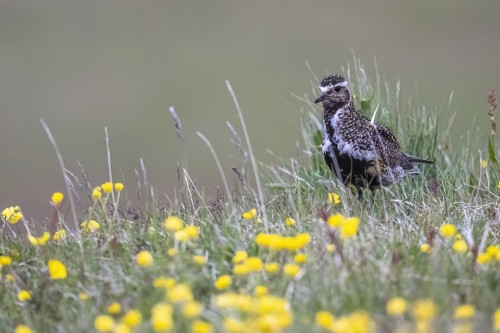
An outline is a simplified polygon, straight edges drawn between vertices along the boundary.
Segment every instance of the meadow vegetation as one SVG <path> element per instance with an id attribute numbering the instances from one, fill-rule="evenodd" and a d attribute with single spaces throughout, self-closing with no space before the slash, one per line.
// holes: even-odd
<path id="1" fill-rule="evenodd" d="M 241 165 L 226 173 L 220 165 L 221 189 L 210 198 L 192 181 L 184 161 L 182 124 L 172 108 L 180 145 L 178 183 L 173 198 L 161 199 L 149 188 L 144 169 L 137 172 L 137 185 L 113 182 L 111 172 L 100 180 L 89 180 L 83 171 L 79 174 L 64 172 L 69 190 L 54 193 L 51 199 L 54 215 L 49 221 L 33 221 L 22 213 L 22 207 L 2 207 L 0 249 L 0 327 L 7 332 L 201 332 L 322 332 L 345 333 L 391 332 L 500 332 L 500 226 L 499 219 L 500 169 L 496 156 L 494 118 L 496 100 L 492 92 L 483 114 L 492 118 L 492 129 L 471 130 L 456 143 L 449 142 L 448 132 L 454 116 L 450 106 L 445 110 L 418 105 L 400 91 L 399 86 L 386 83 L 376 74 L 371 80 L 356 59 L 344 72 L 355 94 L 357 108 L 370 117 L 376 112 L 376 120 L 391 127 L 406 152 L 436 161 L 434 165 L 424 166 L 421 174 L 358 201 L 354 189 L 343 187 L 326 167 L 320 151 L 322 111 L 311 102 L 317 94 L 317 78 L 312 79 L 312 92 L 296 98 L 300 108 L 303 139 L 298 157 L 274 155 L 276 161 L 271 165 L 260 163 L 253 155 L 240 108 L 235 99 L 244 134 L 242 139 L 235 127 L 228 123 L 236 149 L 241 153 Z M 75 214 L 69 213 L 70 197 L 90 208 Z M 219 163 L 214 147 L 199 133 Z M 24 232 L 13 231 L 12 224 L 24 225 Z"/>

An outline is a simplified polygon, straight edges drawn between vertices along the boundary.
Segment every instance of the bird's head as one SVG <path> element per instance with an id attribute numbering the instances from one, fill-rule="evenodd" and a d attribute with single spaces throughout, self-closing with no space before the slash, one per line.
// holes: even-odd
<path id="1" fill-rule="evenodd" d="M 321 91 L 321 95 L 313 102 L 316 103 L 323 102 L 324 107 L 328 106 L 341 107 L 352 102 L 352 96 L 350 90 L 349 90 L 347 81 L 343 77 L 339 75 L 330 75 L 321 80 L 319 87 Z"/>

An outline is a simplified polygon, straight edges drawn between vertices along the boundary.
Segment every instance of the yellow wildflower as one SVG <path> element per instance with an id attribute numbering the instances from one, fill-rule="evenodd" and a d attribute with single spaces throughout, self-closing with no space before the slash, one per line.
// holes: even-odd
<path id="1" fill-rule="evenodd" d="M 125 323 L 121 322 L 115 325 L 113 329 L 113 333 L 131 333 L 131 329 Z"/>
<path id="2" fill-rule="evenodd" d="M 487 252 L 483 252 L 478 255 L 476 259 L 477 263 L 482 264 L 486 264 L 492 261 L 492 258 Z"/>
<path id="3" fill-rule="evenodd" d="M 192 257 L 194 263 L 200 265 L 204 265 L 206 264 L 206 260 L 205 256 L 200 255 L 196 255 Z"/>
<path id="4" fill-rule="evenodd" d="M 499 331 L 500 329 L 500 308 L 496 310 L 493 315 L 493 326 L 495 330 Z"/>
<path id="5" fill-rule="evenodd" d="M 499 188 L 500 190 L 500 181 L 498 181 L 497 188 Z"/>
<path id="6" fill-rule="evenodd" d="M 292 218 L 291 217 L 287 217 L 285 221 L 285 224 L 289 226 L 294 226 L 296 225 L 296 221 Z"/>
<path id="7" fill-rule="evenodd" d="M 245 275 L 249 273 L 249 269 L 246 265 L 242 264 L 238 264 L 233 267 L 233 274 L 238 275 Z"/>
<path id="8" fill-rule="evenodd" d="M 51 258 L 48 263 L 48 267 L 49 273 L 52 279 L 56 280 L 59 279 L 65 279 L 67 276 L 67 271 L 66 267 L 61 261 L 57 260 L 52 260 Z"/>
<path id="9" fill-rule="evenodd" d="M 167 230 L 174 231 L 178 231 L 184 228 L 184 223 L 181 219 L 176 216 L 171 216 L 167 218 L 166 218 L 164 222 L 165 227 Z"/>
<path id="10" fill-rule="evenodd" d="M 114 184 L 114 187 L 115 191 L 120 192 L 124 189 L 124 187 L 123 183 L 120 183 L 118 182 Z"/>
<path id="11" fill-rule="evenodd" d="M 229 332 L 230 333 L 243 333 L 248 332 L 248 329 L 247 324 L 237 319 L 231 318 L 225 318 L 223 324 L 225 331 Z"/>
<path id="12" fill-rule="evenodd" d="M 136 256 L 136 261 L 139 266 L 150 266 L 152 265 L 154 260 L 153 259 L 152 255 L 149 251 L 143 250 L 144 251 L 140 251 Z"/>
<path id="13" fill-rule="evenodd" d="M 217 279 L 214 284 L 217 289 L 221 290 L 226 289 L 231 285 L 232 281 L 232 279 L 230 275 L 223 275 L 218 278 Z"/>
<path id="14" fill-rule="evenodd" d="M 355 236 L 360 222 L 360 219 L 356 217 L 352 217 L 344 220 L 340 228 L 340 234 L 341 238 L 346 239 Z"/>
<path id="15" fill-rule="evenodd" d="M 112 302 L 106 309 L 108 313 L 113 314 L 117 314 L 121 312 L 121 307 L 120 303 L 116 302 Z"/>
<path id="16" fill-rule="evenodd" d="M 328 193 L 328 200 L 330 204 L 334 204 L 335 205 L 340 203 L 340 196 L 336 193 Z"/>
<path id="17" fill-rule="evenodd" d="M 85 292 L 80 292 L 79 295 L 79 299 L 82 301 L 87 301 L 88 299 L 88 294 Z"/>
<path id="18" fill-rule="evenodd" d="M 62 229 L 59 229 L 61 230 L 56 231 L 53 236 L 53 239 L 56 241 L 64 239 L 66 236 L 66 230 Z"/>
<path id="19" fill-rule="evenodd" d="M 132 328 L 138 326 L 142 321 L 142 315 L 140 311 L 136 309 L 131 309 L 123 316 L 122 320 L 127 326 Z"/>
<path id="20" fill-rule="evenodd" d="M 422 300 L 417 300 L 413 306 L 412 314 L 417 320 L 418 321 L 428 321 L 433 319 L 436 315 L 438 310 L 437 307 L 433 301 L 428 299 L 420 299 Z"/>
<path id="21" fill-rule="evenodd" d="M 52 194 L 51 200 L 54 206 L 59 206 L 63 200 L 64 198 L 64 197 L 63 193 L 59 192 L 56 192 Z"/>
<path id="22" fill-rule="evenodd" d="M 33 236 L 30 234 L 28 234 L 28 239 L 32 245 L 39 246 L 45 245 L 50 238 L 50 233 L 48 232 L 44 232 L 42 236 L 38 238 L 38 237 Z"/>
<path id="23" fill-rule="evenodd" d="M 167 251 L 168 256 L 172 256 L 171 257 L 176 255 L 177 254 L 177 250 L 174 248 L 169 248 Z"/>
<path id="24" fill-rule="evenodd" d="M 183 229 L 175 232 L 174 236 L 176 240 L 182 242 L 198 238 L 199 234 L 199 229 L 195 226 L 187 226 Z"/>
<path id="25" fill-rule="evenodd" d="M 405 299 L 400 297 L 395 297 L 390 299 L 389 299 L 386 306 L 386 311 L 388 315 L 393 316 L 397 316 L 401 315 L 405 313 L 407 309 L 407 303 Z"/>
<path id="26" fill-rule="evenodd" d="M 307 260 L 307 255 L 303 253 L 299 254 L 296 254 L 294 257 L 294 261 L 299 264 L 304 264 Z"/>
<path id="27" fill-rule="evenodd" d="M 19 205 L 14 207 L 9 207 L 4 209 L 1 213 L 1 217 L 11 224 L 15 224 L 20 220 L 23 218 L 23 214 L 21 213 Z"/>
<path id="28" fill-rule="evenodd" d="M 341 214 L 336 214 L 329 216 L 326 222 L 327 222 L 328 225 L 332 227 L 340 227 L 345 219 L 345 217 Z"/>
<path id="29" fill-rule="evenodd" d="M 114 324 L 114 320 L 111 316 L 107 315 L 100 315 L 95 318 L 94 323 L 94 328 L 99 332 L 109 332 L 113 330 Z"/>
<path id="30" fill-rule="evenodd" d="M 252 299 L 250 296 L 242 294 L 230 293 L 224 293 L 219 295 L 215 296 L 214 303 L 217 307 L 222 308 L 228 308 L 237 309 L 241 311 L 248 311 L 253 308 L 253 304 Z"/>
<path id="31" fill-rule="evenodd" d="M 236 251 L 232 259 L 232 262 L 236 264 L 240 263 L 246 260 L 248 256 L 247 252 L 243 250 L 238 250 L 240 251 Z"/>
<path id="32" fill-rule="evenodd" d="M 262 285 L 257 285 L 254 290 L 254 292 L 255 296 L 260 297 L 268 294 L 268 288 Z"/>
<path id="33" fill-rule="evenodd" d="M 330 330 L 335 319 L 333 315 L 330 312 L 326 311 L 320 311 L 316 313 L 315 318 L 316 325 L 317 325 L 322 328 L 328 330 Z"/>
<path id="34" fill-rule="evenodd" d="M 89 220 L 87 221 L 83 221 L 85 222 L 81 223 L 81 227 L 83 232 L 88 232 L 90 233 L 95 231 L 100 228 L 100 224 L 97 222 L 93 220 Z"/>
<path id="35" fill-rule="evenodd" d="M 5 277 L 5 281 L 8 282 L 13 282 L 14 280 L 14 278 L 12 274 L 6 274 Z M 1 277 L 0 275 L 0 279 L 1 281 Z"/>
<path id="36" fill-rule="evenodd" d="M 336 251 L 336 247 L 335 244 L 327 244 L 326 247 L 327 252 L 332 253 L 334 253 Z"/>
<path id="37" fill-rule="evenodd" d="M 15 329 L 14 333 L 33 333 L 33 332 L 28 326 L 24 325 L 17 325 Z"/>
<path id="38" fill-rule="evenodd" d="M 456 233 L 456 228 L 453 224 L 445 223 L 440 228 L 440 233 L 443 237 L 448 238 L 449 238 L 453 237 Z"/>
<path id="39" fill-rule="evenodd" d="M 279 263 L 275 262 L 270 262 L 265 264 L 264 268 L 267 273 L 274 273 L 278 272 L 280 267 Z"/>
<path id="40" fill-rule="evenodd" d="M 488 161 L 484 159 L 482 159 L 481 162 L 481 167 L 484 169 L 488 167 Z"/>
<path id="41" fill-rule="evenodd" d="M 284 267 L 284 273 L 289 276 L 294 277 L 298 274 L 300 270 L 300 266 L 299 266 L 295 264 L 285 264 Z"/>
<path id="42" fill-rule="evenodd" d="M 170 289 L 176 284 L 176 281 L 172 278 L 160 277 L 153 280 L 153 285 L 155 288 Z"/>
<path id="43" fill-rule="evenodd" d="M 468 245 L 465 241 L 460 239 L 461 240 L 456 240 L 453 244 L 453 250 L 458 253 L 464 253 L 468 251 Z"/>
<path id="44" fill-rule="evenodd" d="M 457 319 L 468 319 L 474 316 L 475 312 L 475 308 L 471 305 L 466 304 L 458 306 L 457 306 L 454 311 L 454 318 Z"/>
<path id="45" fill-rule="evenodd" d="M 169 290 L 167 290 L 167 298 L 170 302 L 175 303 L 179 303 L 193 300 L 193 295 L 191 290 L 189 286 L 185 284 L 177 284 L 174 286 Z"/>
<path id="46" fill-rule="evenodd" d="M 12 260 L 10 256 L 7 256 L 3 255 L 1 256 L 0 257 L 0 269 L 3 266 L 7 266 L 11 265 Z"/>
<path id="47" fill-rule="evenodd" d="M 422 244 L 421 243 L 420 250 L 423 253 L 430 253 L 432 252 L 432 248 L 430 244 L 426 243 Z"/>
<path id="48" fill-rule="evenodd" d="M 498 260 L 500 259 L 500 247 L 498 246 L 491 245 L 487 247 L 486 252 L 489 256 Z"/>
<path id="49" fill-rule="evenodd" d="M 253 272 L 257 272 L 262 270 L 263 268 L 263 264 L 262 260 L 258 257 L 250 257 L 246 259 L 243 264 L 248 268 L 248 271 Z"/>
<path id="50" fill-rule="evenodd" d="M 92 192 L 92 197 L 95 199 L 100 199 L 102 197 L 101 188 L 100 186 L 96 187 L 95 187 Z"/>
<path id="51" fill-rule="evenodd" d="M 155 332 L 162 332 L 167 331 L 173 327 L 173 319 L 172 317 L 173 309 L 171 305 L 166 303 L 159 303 L 155 304 L 151 310 L 151 324 Z"/>
<path id="52" fill-rule="evenodd" d="M 195 301 L 187 301 L 183 306 L 182 311 L 183 315 L 187 318 L 194 318 L 200 315 L 202 309 L 202 305 L 199 302 Z"/>
<path id="53" fill-rule="evenodd" d="M 101 185 L 102 190 L 106 193 L 111 193 L 113 189 L 113 184 L 110 182 L 106 182 Z"/>
<path id="54" fill-rule="evenodd" d="M 19 301 L 23 301 L 31 300 L 31 293 L 29 291 L 22 289 L 24 290 L 19 291 L 17 296 Z"/>
<path id="55" fill-rule="evenodd" d="M 255 218 L 257 215 L 257 210 L 254 208 L 250 210 L 245 212 L 242 214 L 242 218 L 247 220 Z"/>
<path id="56" fill-rule="evenodd" d="M 194 333 L 212 333 L 213 331 L 213 326 L 209 323 L 204 321 L 198 320 L 196 320 L 192 322 L 191 327 L 191 332 Z"/>

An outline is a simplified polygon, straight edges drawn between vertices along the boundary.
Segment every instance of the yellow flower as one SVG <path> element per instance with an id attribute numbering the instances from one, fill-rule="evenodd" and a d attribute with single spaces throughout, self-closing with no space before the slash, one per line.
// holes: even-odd
<path id="1" fill-rule="evenodd" d="M 100 199 L 102 197 L 101 188 L 100 186 L 93 188 L 92 197 L 95 199 Z"/>
<path id="2" fill-rule="evenodd" d="M 115 182 L 114 187 L 115 191 L 120 192 L 122 191 L 124 187 L 123 183 L 118 183 L 120 182 L 116 183 Z"/>
<path id="3" fill-rule="evenodd" d="M 254 292 L 255 296 L 260 297 L 268 294 L 268 288 L 262 285 L 257 285 L 255 288 Z"/>
<path id="4" fill-rule="evenodd" d="M 172 231 L 178 231 L 184 228 L 184 222 L 179 218 L 175 216 L 169 216 L 171 217 L 166 218 L 164 222 L 165 226 L 166 229 Z"/>
<path id="5" fill-rule="evenodd" d="M 177 254 L 177 250 L 174 248 L 169 248 L 167 251 L 168 256 L 172 256 L 171 257 L 176 255 Z"/>
<path id="6" fill-rule="evenodd" d="M 336 247 L 335 244 L 327 244 L 326 247 L 327 252 L 332 253 L 334 253 L 336 251 Z"/>
<path id="7" fill-rule="evenodd" d="M 328 193 L 328 200 L 330 204 L 334 204 L 335 205 L 340 203 L 340 196 L 338 194 L 334 193 Z"/>
<path id="8" fill-rule="evenodd" d="M 217 279 L 214 284 L 217 289 L 221 290 L 226 289 L 231 285 L 232 281 L 232 279 L 230 275 L 223 275 L 218 278 Z"/>
<path id="9" fill-rule="evenodd" d="M 214 303 L 217 307 L 222 308 L 238 309 L 238 310 L 247 312 L 252 309 L 254 305 L 251 297 L 247 295 L 242 294 L 228 293 L 225 293 L 215 296 Z"/>
<path id="10" fill-rule="evenodd" d="M 243 333 L 248 332 L 248 328 L 246 324 L 241 321 L 237 319 L 231 318 L 225 318 L 223 324 L 225 331 L 229 332 L 230 333 Z"/>
<path id="11" fill-rule="evenodd" d="M 300 269 L 300 268 L 298 265 L 294 264 L 285 264 L 284 267 L 284 273 L 289 276 L 294 277 L 299 273 Z"/>
<path id="12" fill-rule="evenodd" d="M 274 273 L 278 272 L 280 267 L 279 263 L 275 262 L 271 262 L 266 264 L 265 264 L 264 268 L 267 273 Z"/>
<path id="13" fill-rule="evenodd" d="M 249 211 L 247 211 L 242 214 L 242 218 L 247 220 L 255 218 L 257 215 L 257 210 L 254 208 Z"/>
<path id="14" fill-rule="evenodd" d="M 191 325 L 191 332 L 194 333 L 212 333 L 213 329 L 213 327 L 210 323 L 203 321 L 199 320 L 195 320 Z"/>
<path id="15" fill-rule="evenodd" d="M 100 224 L 97 222 L 93 220 L 89 220 L 87 221 L 83 221 L 85 222 L 81 223 L 81 227 L 83 232 L 93 232 L 100 228 Z"/>
<path id="16" fill-rule="evenodd" d="M 299 264 L 304 264 L 307 260 L 307 255 L 302 253 L 300 254 L 296 254 L 294 257 L 294 261 Z"/>
<path id="17" fill-rule="evenodd" d="M 174 236 L 176 240 L 182 242 L 198 238 L 199 234 L 199 229 L 195 226 L 187 226 L 183 229 L 175 232 Z"/>
<path id="18" fill-rule="evenodd" d="M 237 250 L 232 259 L 232 262 L 236 264 L 240 263 L 246 260 L 248 256 L 247 252 L 243 250 L 239 250 L 238 252 Z"/>
<path id="19" fill-rule="evenodd" d="M 474 316 L 475 310 L 475 308 L 471 305 L 465 304 L 463 305 L 457 306 L 454 311 L 454 318 L 457 319 L 468 319 Z"/>
<path id="20" fill-rule="evenodd" d="M 22 289 L 24 290 L 19 291 L 18 294 L 18 300 L 22 301 L 26 301 L 31 299 L 31 295 L 29 291 Z"/>
<path id="21" fill-rule="evenodd" d="M 416 321 L 428 321 L 433 319 L 436 315 L 438 310 L 437 307 L 433 301 L 428 299 L 420 299 L 422 300 L 417 300 L 413 306 L 413 310 L 412 312 L 413 316 L 418 320 Z"/>
<path id="22" fill-rule="evenodd" d="M 493 324 L 494 328 L 496 331 L 500 330 L 500 308 L 498 309 L 497 309 L 493 315 Z"/>
<path id="23" fill-rule="evenodd" d="M 199 302 L 195 301 L 189 301 L 184 304 L 182 311 L 183 315 L 187 318 L 192 318 L 196 317 L 200 315 L 202 309 L 202 305 Z"/>
<path id="24" fill-rule="evenodd" d="M 131 333 L 131 329 L 125 323 L 121 322 L 116 324 L 113 329 L 113 333 Z"/>
<path id="25" fill-rule="evenodd" d="M 106 308 L 107 312 L 111 314 L 117 314 L 121 312 L 121 305 L 117 302 L 113 302 Z"/>
<path id="26" fill-rule="evenodd" d="M 5 281 L 8 282 L 13 282 L 14 280 L 14 276 L 13 278 L 12 274 L 6 274 L 5 277 Z M 0 278 L 1 280 L 1 276 Z"/>
<path id="27" fill-rule="evenodd" d="M 3 266 L 7 266 L 11 265 L 12 260 L 10 256 L 6 256 L 2 255 L 1 257 L 0 255 L 0 269 Z"/>
<path id="28" fill-rule="evenodd" d="M 316 325 L 317 325 L 322 328 L 328 330 L 330 330 L 335 319 L 333 315 L 330 312 L 326 311 L 320 311 L 316 313 L 315 318 Z"/>
<path id="29" fill-rule="evenodd" d="M 113 189 L 113 184 L 110 182 L 106 182 L 101 185 L 102 190 L 106 193 L 111 193 Z"/>
<path id="30" fill-rule="evenodd" d="M 159 332 L 163 332 L 167 331 L 173 327 L 173 320 L 172 315 L 173 309 L 171 305 L 166 303 L 157 303 L 151 310 L 151 323 L 154 331 Z"/>
<path id="31" fill-rule="evenodd" d="M 427 243 L 425 243 L 420 246 L 420 251 L 423 253 L 431 253 L 432 251 L 431 245 Z"/>
<path id="32" fill-rule="evenodd" d="M 51 198 L 51 200 L 54 205 L 55 206 L 59 206 L 63 200 L 64 198 L 64 197 L 63 193 L 59 192 L 54 192 Z"/>
<path id="33" fill-rule="evenodd" d="M 245 275 L 249 273 L 249 270 L 247 266 L 243 264 L 238 264 L 233 267 L 233 273 L 236 275 Z"/>
<path id="34" fill-rule="evenodd" d="M 189 286 L 185 284 L 177 284 L 167 291 L 167 298 L 170 302 L 175 303 L 179 303 L 193 300 L 193 295 L 191 290 Z"/>
<path id="35" fill-rule="evenodd" d="M 453 250 L 458 253 L 464 253 L 468 251 L 468 244 L 463 240 L 456 240 L 453 244 Z"/>
<path id="36" fill-rule="evenodd" d="M 132 309 L 128 311 L 127 312 L 122 319 L 123 323 L 125 323 L 127 326 L 132 328 L 138 326 L 142 321 L 142 316 L 141 312 L 135 309 Z"/>
<path id="37" fill-rule="evenodd" d="M 82 301 L 87 301 L 88 299 L 88 294 L 85 292 L 80 292 L 79 295 L 79 299 Z"/>
<path id="38" fill-rule="evenodd" d="M 345 219 L 345 217 L 341 214 L 336 214 L 328 217 L 327 221 L 326 221 L 329 226 L 334 227 L 338 227 L 342 225 L 342 223 Z"/>
<path id="39" fill-rule="evenodd" d="M 358 227 L 360 222 L 359 218 L 355 217 L 351 217 L 344 220 L 340 228 L 340 237 L 344 239 L 352 237 L 356 235 Z"/>
<path id="40" fill-rule="evenodd" d="M 488 167 L 488 161 L 484 159 L 482 159 L 481 162 L 481 167 L 484 169 Z"/>
<path id="41" fill-rule="evenodd" d="M 172 278 L 160 277 L 153 280 L 153 285 L 155 288 L 170 289 L 176 284 L 176 281 Z"/>
<path id="42" fill-rule="evenodd" d="M 296 225 L 296 221 L 292 218 L 291 217 L 287 217 L 285 221 L 285 224 L 289 226 L 294 226 Z"/>
<path id="43" fill-rule="evenodd" d="M 28 326 L 24 325 L 19 325 L 17 326 L 16 327 L 14 333 L 33 333 L 33 332 Z"/>
<path id="44" fill-rule="evenodd" d="M 95 318 L 94 323 L 94 328 L 99 332 L 109 332 L 113 330 L 114 324 L 114 320 L 111 316 L 107 315 L 100 315 Z"/>
<path id="45" fill-rule="evenodd" d="M 388 315 L 393 316 L 397 316 L 401 315 L 405 313 L 407 309 L 407 303 L 405 299 L 400 297 L 395 297 L 390 299 L 389 299 L 386 306 L 386 311 Z"/>
<path id="46" fill-rule="evenodd" d="M 153 258 L 150 252 L 145 250 L 141 251 L 136 255 L 136 261 L 139 266 L 151 266 L 153 263 Z"/>
<path id="47" fill-rule="evenodd" d="M 440 228 L 440 233 L 443 237 L 448 238 L 449 238 L 453 237 L 456 233 L 456 228 L 453 224 L 445 223 Z"/>
<path id="48" fill-rule="evenodd" d="M 205 256 L 200 255 L 196 255 L 192 257 L 194 263 L 200 265 L 204 265 L 206 264 L 206 260 Z"/>
<path id="49" fill-rule="evenodd" d="M 500 190 L 500 181 L 498 181 L 497 188 L 499 188 Z"/>
<path id="50" fill-rule="evenodd" d="M 244 265 L 252 272 L 257 272 L 262 270 L 263 268 L 263 264 L 262 260 L 258 257 L 250 257 L 245 260 Z"/>
<path id="51" fill-rule="evenodd" d="M 486 252 L 488 255 L 495 259 L 500 260 L 500 247 L 498 246 L 491 245 L 487 247 Z"/>
<path id="52" fill-rule="evenodd" d="M 14 207 L 9 207 L 4 209 L 1 213 L 1 217 L 11 224 L 15 224 L 20 220 L 24 217 L 23 216 L 18 205 Z"/>
<path id="53" fill-rule="evenodd" d="M 33 236 L 30 234 L 28 234 L 28 239 L 32 245 L 39 246 L 45 245 L 50 238 L 50 233 L 48 232 L 44 232 L 42 236 L 38 238 Z"/>
<path id="54" fill-rule="evenodd" d="M 66 230 L 62 229 L 59 229 L 61 230 L 56 231 L 53 236 L 53 239 L 56 241 L 64 239 L 66 236 Z"/>
<path id="55" fill-rule="evenodd" d="M 52 260 L 51 258 L 48 263 L 48 267 L 49 273 L 52 279 L 56 280 L 59 279 L 65 279 L 67 276 L 67 271 L 66 267 L 61 261 L 57 260 Z"/>
<path id="56" fill-rule="evenodd" d="M 493 258 L 486 252 L 479 254 L 476 259 L 477 263 L 482 264 L 486 264 L 492 261 Z"/>

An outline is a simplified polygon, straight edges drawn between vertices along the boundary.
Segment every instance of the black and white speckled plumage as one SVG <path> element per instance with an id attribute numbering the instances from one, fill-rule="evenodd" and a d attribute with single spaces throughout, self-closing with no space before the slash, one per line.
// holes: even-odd
<path id="1" fill-rule="evenodd" d="M 397 182 L 409 174 L 419 174 L 419 169 L 412 163 L 432 163 L 432 162 L 411 156 L 403 153 L 396 138 L 386 126 L 370 120 L 355 110 L 350 91 L 347 82 L 341 75 L 331 75 L 324 78 L 320 84 L 321 94 L 314 103 L 322 102 L 324 109 L 324 131 L 322 148 L 326 163 L 337 177 L 345 184 L 354 184 L 357 188 L 366 187 L 375 189 L 381 186 L 388 186 Z"/>

